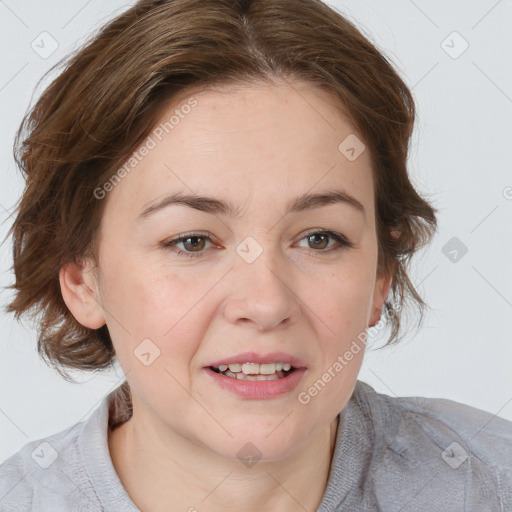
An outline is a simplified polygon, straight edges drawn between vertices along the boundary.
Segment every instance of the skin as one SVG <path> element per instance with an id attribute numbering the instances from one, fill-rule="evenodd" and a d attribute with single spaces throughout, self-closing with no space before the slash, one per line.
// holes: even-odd
<path id="1" fill-rule="evenodd" d="M 302 82 L 277 82 L 273 85 L 216 88 L 192 95 L 199 104 L 104 198 L 107 202 L 99 233 L 98 273 L 90 260 L 64 265 L 59 275 L 63 297 L 77 321 L 92 329 L 107 324 L 119 362 L 132 389 L 134 416 L 110 434 L 109 447 L 114 467 L 131 498 L 141 510 L 196 510 L 221 511 L 236 503 L 240 511 L 316 509 L 325 491 L 336 437 L 337 416 L 351 397 L 363 359 L 365 346 L 306 406 L 299 402 L 297 394 L 309 388 L 348 349 L 359 334 L 378 321 L 391 284 L 391 277 L 377 274 L 377 241 L 370 157 L 368 149 L 351 162 L 337 149 L 341 141 L 357 131 L 327 93 Z M 309 368 L 295 391 L 270 399 L 246 400 L 215 386 L 203 369 L 208 363 L 249 350 L 260 352 L 285 351 L 302 359 Z M 239 218 L 208 214 L 183 206 L 169 206 L 137 224 L 136 217 L 145 207 L 176 191 L 219 197 L 240 205 L 243 215 Z M 337 203 L 303 212 L 284 214 L 286 203 L 305 192 L 316 193 L 341 188 L 364 204 L 365 216 L 347 204 Z M 191 232 L 212 233 L 214 240 L 199 239 L 201 257 L 177 256 L 176 247 L 162 247 L 163 242 Z M 310 229 L 338 231 L 356 245 L 351 248 L 305 236 Z M 234 249 L 248 236 L 253 237 L 264 251 L 250 265 Z M 160 355 L 147 367 L 134 354 L 134 350 L 147 337 L 160 349 Z M 236 453 L 249 441 L 263 454 L 251 468 L 241 463 Z M 181 242 L 177 248 L 194 253 L 194 244 Z M 161 115 L 167 120 L 176 103 Z"/>

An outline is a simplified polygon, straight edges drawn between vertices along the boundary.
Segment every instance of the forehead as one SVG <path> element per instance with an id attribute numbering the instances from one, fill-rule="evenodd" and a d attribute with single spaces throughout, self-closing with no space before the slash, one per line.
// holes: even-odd
<path id="1" fill-rule="evenodd" d="M 135 216 L 150 203 L 176 192 L 223 197 L 238 205 L 254 201 L 288 204 L 290 200 L 309 191 L 343 188 L 365 205 L 372 215 L 373 191 L 369 151 L 364 151 L 353 161 L 343 153 L 343 142 L 354 137 L 362 143 L 362 138 L 334 98 L 325 91 L 303 82 L 282 82 L 275 84 L 264 84 L 249 86 L 223 86 L 181 94 L 160 111 L 160 116 L 146 140 L 137 150 L 139 160 L 109 195 L 109 201 L 116 210 L 123 209 L 125 215 Z M 143 145 L 150 147 L 141 158 Z"/>

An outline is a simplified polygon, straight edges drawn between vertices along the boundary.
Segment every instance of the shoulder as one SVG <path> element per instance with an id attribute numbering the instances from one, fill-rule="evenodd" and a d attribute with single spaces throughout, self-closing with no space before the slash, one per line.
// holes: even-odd
<path id="1" fill-rule="evenodd" d="M 14 512 L 30 510 L 68 510 L 70 504 L 75 502 L 74 497 L 87 491 L 87 480 L 81 466 L 80 446 L 78 442 L 83 423 L 78 423 L 68 428 L 50 436 L 29 442 L 0 465 L 0 512 Z M 94 504 L 90 502 L 90 510 L 94 509 Z"/>
<path id="2" fill-rule="evenodd" d="M 373 420 L 377 443 L 380 438 L 382 448 L 373 476 L 375 494 L 382 498 L 379 503 L 384 503 L 390 489 L 395 489 L 395 496 L 402 495 L 403 503 L 416 504 L 429 502 L 437 510 L 462 510 L 463 505 L 470 503 L 479 510 L 500 511 L 505 507 L 512 508 L 512 422 L 485 411 L 449 399 L 417 397 L 394 397 L 379 393 L 366 383 L 358 381 L 359 400 L 364 403 Z"/>
<path id="3" fill-rule="evenodd" d="M 393 397 L 383 393 L 378 393 L 368 384 L 358 380 L 357 385 L 357 399 L 365 404 L 374 421 L 381 427 L 386 427 L 386 436 L 388 443 L 398 444 L 397 439 L 408 439 L 415 444 L 421 444 L 424 449 L 430 447 L 435 450 L 448 448 L 451 443 L 458 443 L 466 452 L 467 458 L 478 458 L 481 462 L 496 468 L 512 469 L 512 422 L 489 412 L 451 400 L 442 398 L 412 397 Z M 455 446 L 443 454 L 443 460 L 448 460 L 451 452 L 459 458 L 465 456 Z M 451 461 L 451 467 L 457 461 Z"/>
<path id="4" fill-rule="evenodd" d="M 410 426 L 412 422 L 418 427 L 424 439 L 436 449 L 443 448 L 442 458 L 451 469 L 463 463 L 466 457 L 472 462 L 477 461 L 494 469 L 512 470 L 512 422 L 486 411 L 448 399 L 440 398 L 412 397 L 398 397 L 389 399 L 399 410 L 405 424 Z"/>

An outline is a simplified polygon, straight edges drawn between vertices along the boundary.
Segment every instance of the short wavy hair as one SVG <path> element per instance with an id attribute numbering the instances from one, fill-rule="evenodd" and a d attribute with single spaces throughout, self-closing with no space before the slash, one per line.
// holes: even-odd
<path id="1" fill-rule="evenodd" d="M 217 85 L 271 83 L 284 78 L 299 79 L 333 94 L 358 130 L 371 155 L 378 245 L 378 271 L 394 276 L 385 308 L 392 330 L 386 345 L 400 341 L 400 307 L 408 299 L 420 309 L 419 326 L 426 305 L 408 278 L 407 270 L 412 254 L 431 240 L 436 228 L 436 211 L 412 186 L 407 169 L 408 146 L 415 119 L 413 95 L 387 58 L 348 19 L 319 0 L 142 0 L 98 29 L 83 45 L 53 66 L 44 76 L 61 65 L 63 69 L 25 114 L 14 139 L 14 158 L 27 183 L 17 206 L 17 214 L 8 235 L 13 237 L 14 298 L 5 311 L 38 317 L 38 354 L 64 378 L 72 381 L 65 369 L 98 370 L 113 366 L 115 353 L 106 324 L 98 329 L 88 329 L 75 320 L 62 298 L 58 272 L 64 264 L 91 256 L 97 265 L 97 234 L 106 201 L 97 200 L 93 191 L 107 182 L 152 130 L 163 108 L 180 95 Z"/>

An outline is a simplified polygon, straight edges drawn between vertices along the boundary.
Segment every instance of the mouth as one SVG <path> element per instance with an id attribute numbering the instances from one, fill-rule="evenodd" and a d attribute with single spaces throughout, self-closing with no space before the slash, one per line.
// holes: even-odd
<path id="1" fill-rule="evenodd" d="M 285 396 L 297 387 L 307 372 L 307 368 L 301 360 L 288 354 L 280 353 L 275 353 L 264 355 L 253 353 L 245 353 L 212 363 L 202 368 L 217 388 L 226 391 L 246 400 L 259 400 L 276 398 L 280 396 Z"/>
<path id="2" fill-rule="evenodd" d="M 281 379 L 287 377 L 298 369 L 288 363 L 264 363 L 260 364 L 256 363 L 232 363 L 220 365 L 218 367 L 212 366 L 206 367 L 211 371 L 229 378 L 248 381 L 268 381 Z"/>

